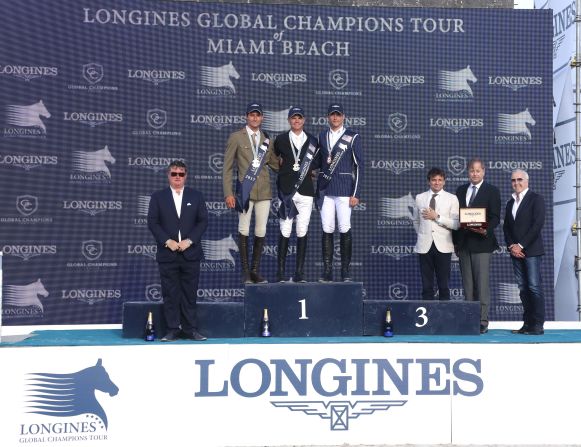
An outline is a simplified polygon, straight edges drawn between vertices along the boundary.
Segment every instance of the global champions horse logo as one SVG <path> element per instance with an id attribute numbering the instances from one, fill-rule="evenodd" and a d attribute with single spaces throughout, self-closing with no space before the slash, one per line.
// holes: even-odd
<path id="1" fill-rule="evenodd" d="M 515 114 L 508 114 L 500 113 L 498 116 L 498 130 L 501 135 L 497 135 L 494 141 L 498 144 L 509 143 L 507 144 L 518 143 L 531 143 L 532 135 L 529 126 L 535 126 L 536 122 L 527 108 L 523 111 Z"/>
<path id="2" fill-rule="evenodd" d="M 290 110 L 290 106 L 289 108 L 277 111 L 264 111 L 264 120 L 262 124 L 263 129 L 271 132 L 278 133 L 283 132 L 289 129 L 288 118 L 288 111 Z"/>
<path id="3" fill-rule="evenodd" d="M 231 79 L 232 78 L 239 80 L 240 76 L 231 61 L 227 64 L 219 67 L 201 66 L 199 71 L 200 75 L 200 83 L 203 87 L 197 90 L 198 95 L 207 96 L 228 96 L 236 94 L 236 89 Z"/>
<path id="4" fill-rule="evenodd" d="M 4 317 L 25 317 L 36 316 L 42 314 L 44 309 L 39 297 L 45 298 L 50 295 L 39 278 L 38 280 L 26 285 L 6 285 L 3 300 L 4 308 L 2 312 Z"/>
<path id="5" fill-rule="evenodd" d="M 70 179 L 73 181 L 88 181 L 101 180 L 110 181 L 111 177 L 111 173 L 106 163 L 115 164 L 115 159 L 112 155 L 107 146 L 102 149 L 94 151 L 77 151 L 73 152 L 72 164 L 74 173 L 72 173 Z"/>
<path id="6" fill-rule="evenodd" d="M 415 220 L 417 212 L 414 199 L 410 192 L 406 195 L 395 198 L 385 197 L 380 199 L 380 207 L 379 218 L 377 221 L 378 228 L 408 227 L 415 224 Z"/>
<path id="7" fill-rule="evenodd" d="M 44 104 L 42 100 L 30 105 L 8 105 L 5 107 L 6 117 L 5 121 L 8 126 L 17 126 L 15 127 L 6 127 L 4 130 L 4 136 L 19 137 L 42 137 L 46 135 L 46 127 L 41 118 L 50 118 L 51 116 Z"/>
<path id="8" fill-rule="evenodd" d="M 53 423 L 35 423 L 21 424 L 20 435 L 23 437 L 51 435 L 58 435 L 60 441 L 72 441 L 106 439 L 98 435 L 98 431 L 108 430 L 108 420 L 105 411 L 95 396 L 97 390 L 108 394 L 112 397 L 118 394 L 119 388 L 113 383 L 104 367 L 100 358 L 95 365 L 76 372 L 61 374 L 41 372 L 37 373 L 31 373 L 27 381 L 28 409 L 27 413 L 58 418 L 69 418 L 77 416 L 86 416 L 72 421 Z M 65 439 L 72 436 L 76 439 Z M 21 443 L 32 439 L 25 440 L 21 439 Z"/>
<path id="9" fill-rule="evenodd" d="M 204 271 L 233 271 L 235 264 L 235 260 L 231 252 L 238 252 L 239 249 L 231 234 L 225 238 L 218 240 L 202 240 L 201 244 L 204 254 L 204 260 L 201 264 L 201 269 Z"/>
<path id="10" fill-rule="evenodd" d="M 454 71 L 441 70 L 439 77 L 439 88 L 443 91 L 436 94 L 436 100 L 450 101 L 467 100 L 473 99 L 474 94 L 469 83 L 476 83 L 477 79 L 471 69 L 469 65 L 466 68 Z"/>

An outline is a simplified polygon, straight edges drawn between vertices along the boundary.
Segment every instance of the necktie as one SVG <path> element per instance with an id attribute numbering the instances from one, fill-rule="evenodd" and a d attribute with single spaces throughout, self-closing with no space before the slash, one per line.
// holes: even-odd
<path id="1" fill-rule="evenodd" d="M 433 193 L 429 203 L 429 207 L 433 210 L 435 210 L 436 206 L 436 201 L 435 199 L 437 195 L 436 193 Z"/>
<path id="2" fill-rule="evenodd" d="M 469 200 L 468 206 L 471 207 L 474 200 L 476 196 L 477 191 L 477 187 L 473 185 L 472 188 L 472 193 Z"/>
<path id="3" fill-rule="evenodd" d="M 259 134 L 255 133 L 253 135 L 253 143 L 255 147 L 257 146 L 258 142 L 258 135 Z"/>

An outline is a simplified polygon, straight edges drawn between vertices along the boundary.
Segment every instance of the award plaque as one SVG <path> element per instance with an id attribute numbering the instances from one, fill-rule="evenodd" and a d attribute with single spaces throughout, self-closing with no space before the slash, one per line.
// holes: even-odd
<path id="1" fill-rule="evenodd" d="M 486 208 L 460 208 L 460 214 L 459 219 L 461 228 L 487 228 L 486 213 Z"/>

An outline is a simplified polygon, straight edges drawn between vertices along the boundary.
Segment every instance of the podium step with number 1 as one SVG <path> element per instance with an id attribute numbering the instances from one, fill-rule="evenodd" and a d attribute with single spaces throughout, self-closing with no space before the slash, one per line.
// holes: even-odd
<path id="1" fill-rule="evenodd" d="M 363 316 L 362 283 L 330 283 L 326 284 L 312 283 L 288 283 L 245 285 L 245 337 L 256 337 L 260 335 L 263 310 L 268 308 L 270 330 L 273 337 L 304 337 L 319 336 L 323 337 L 342 336 L 361 336 L 363 332 Z"/>

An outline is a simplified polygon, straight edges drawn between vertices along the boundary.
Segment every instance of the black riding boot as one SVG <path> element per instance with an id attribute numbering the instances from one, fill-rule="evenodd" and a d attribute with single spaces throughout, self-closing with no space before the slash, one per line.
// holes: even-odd
<path id="1" fill-rule="evenodd" d="M 327 233 L 323 232 L 322 239 L 323 264 L 324 268 L 323 274 L 319 281 L 324 283 L 333 281 L 333 262 L 334 244 L 333 240 L 334 234 L 332 233 Z"/>
<path id="2" fill-rule="evenodd" d="M 300 282 L 302 283 L 307 282 L 304 276 L 304 266 L 306 254 L 307 240 L 307 235 L 301 237 L 297 237 L 297 243 L 296 264 L 296 268 L 295 272 L 293 276 L 293 282 Z"/>
<path id="3" fill-rule="evenodd" d="M 241 262 L 241 276 L 243 284 L 251 284 L 252 282 L 250 275 L 249 261 L 248 254 L 248 237 L 241 234 L 239 234 L 239 250 Z"/>
<path id="4" fill-rule="evenodd" d="M 262 251 L 265 239 L 264 237 L 256 237 L 255 235 L 252 257 L 252 263 L 250 273 L 250 277 L 252 281 L 257 284 L 262 283 L 267 283 L 267 280 L 260 276 L 259 272 L 258 272 L 260 261 L 262 255 Z"/>
<path id="5" fill-rule="evenodd" d="M 286 282 L 285 271 L 286 261 L 288 250 L 289 238 L 285 237 L 281 234 L 279 234 L 277 264 L 277 282 Z"/>
<path id="6" fill-rule="evenodd" d="M 351 282 L 352 278 L 350 274 L 350 268 L 352 249 L 352 243 L 351 228 L 348 232 L 340 234 L 340 242 L 341 264 L 341 277 L 343 282 Z"/>

